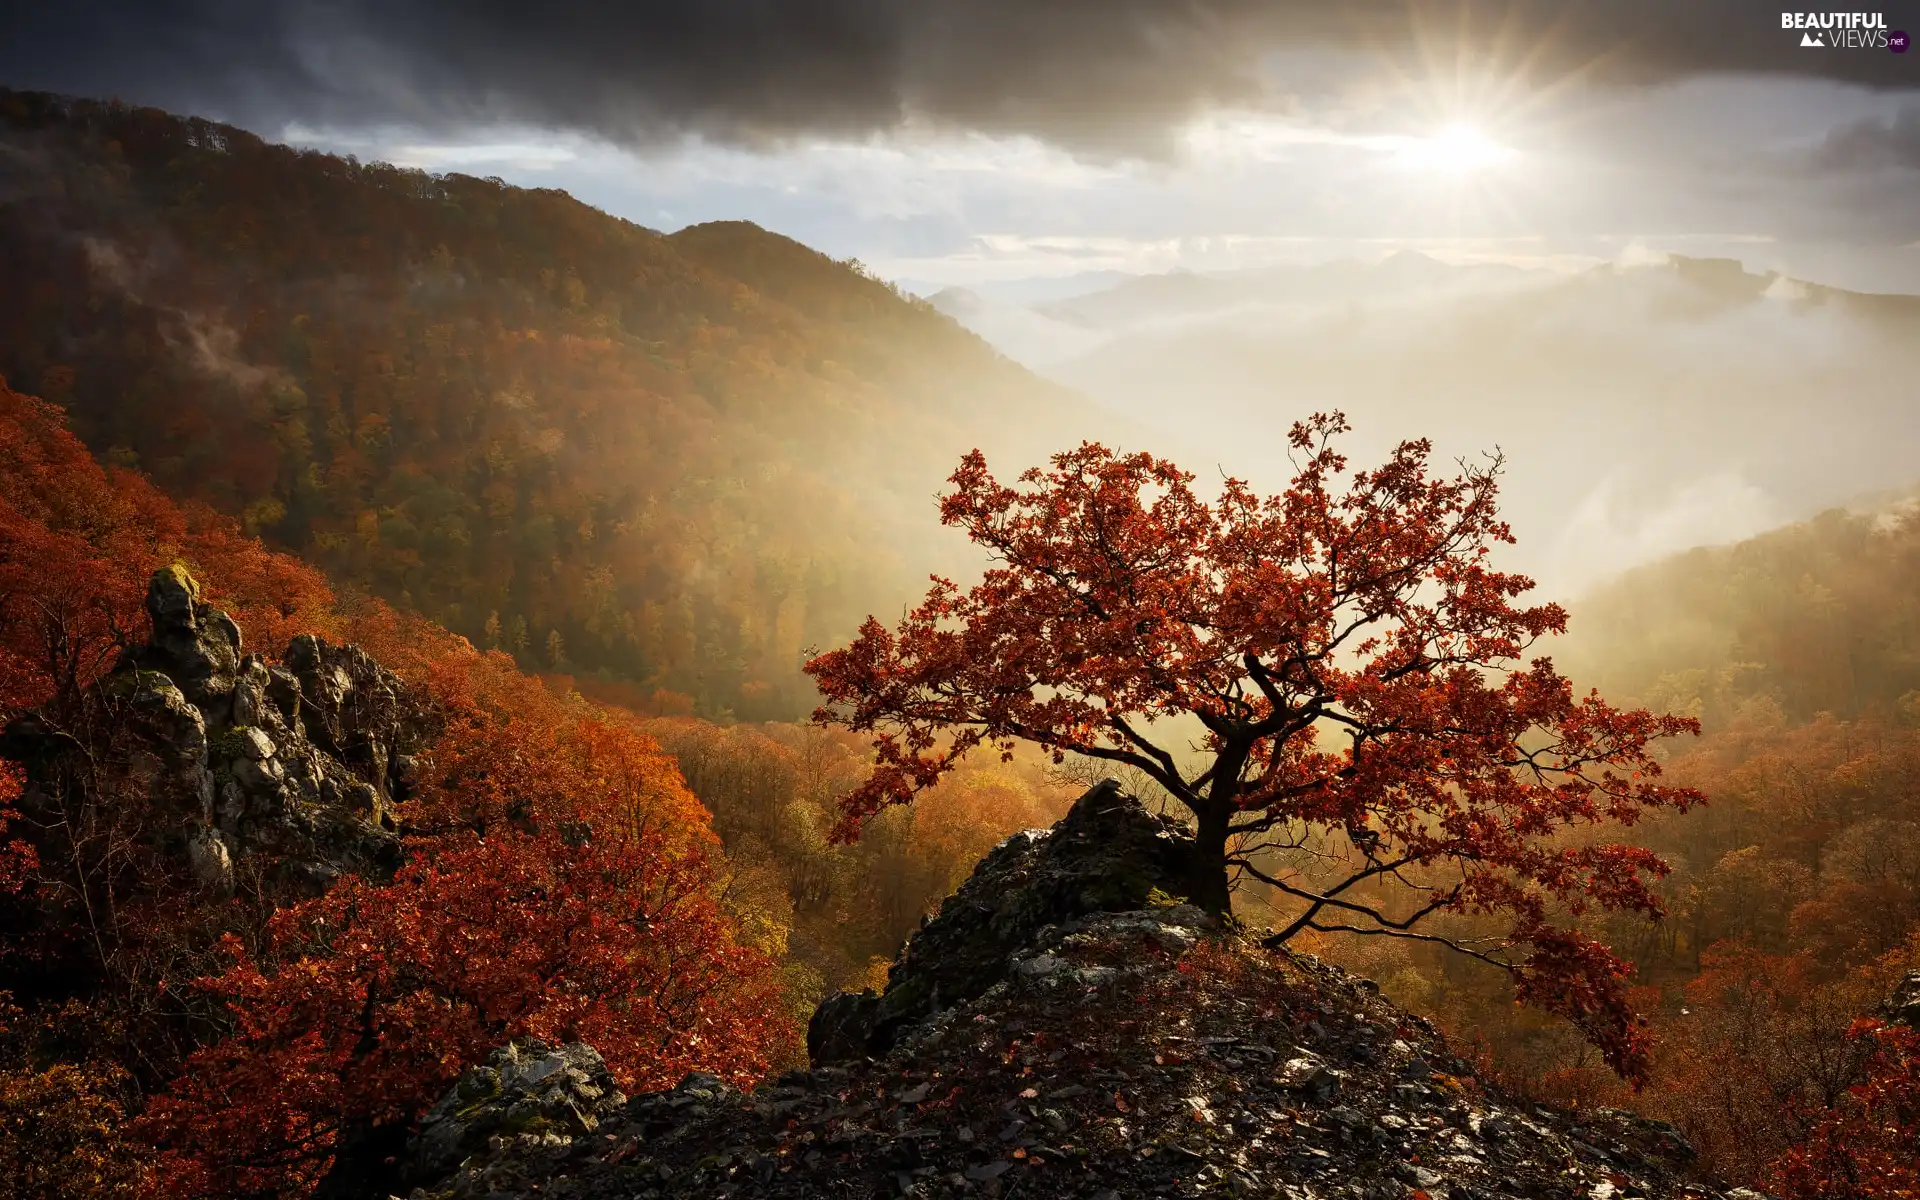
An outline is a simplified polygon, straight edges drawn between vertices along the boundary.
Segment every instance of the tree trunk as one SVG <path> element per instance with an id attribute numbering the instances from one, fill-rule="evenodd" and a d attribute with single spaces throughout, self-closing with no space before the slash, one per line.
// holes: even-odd
<path id="1" fill-rule="evenodd" d="M 1224 916 L 1231 913 L 1231 901 L 1228 885 L 1226 857 L 1232 808 L 1215 803 L 1196 813 L 1196 826 L 1190 866 L 1189 901 L 1207 912 Z"/>
<path id="2" fill-rule="evenodd" d="M 409 1129 L 407 1122 L 371 1123 L 357 1120 L 342 1130 L 337 1140 L 333 1165 L 314 1191 L 312 1200 L 360 1200 L 368 1196 L 393 1194 L 409 1183 L 400 1178 L 400 1163 L 405 1153 Z"/>

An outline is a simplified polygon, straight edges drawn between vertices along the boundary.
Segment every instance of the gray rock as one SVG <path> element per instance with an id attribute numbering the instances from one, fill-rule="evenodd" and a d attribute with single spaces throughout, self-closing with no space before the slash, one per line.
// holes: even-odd
<path id="1" fill-rule="evenodd" d="M 881 994 L 872 990 L 857 993 L 837 992 L 825 998 L 817 1007 L 808 1025 L 807 1037 L 809 1057 L 817 1064 L 847 1060 L 865 1056 L 874 1042 L 874 1031 L 880 1016 Z"/>
<path id="2" fill-rule="evenodd" d="M 627 1103 L 597 1052 L 582 1042 L 553 1047 L 532 1038 L 513 1042 L 490 1055 L 485 1064 L 469 1069 L 423 1118 L 419 1132 L 410 1144 L 406 1176 L 416 1180 L 441 1179 L 498 1140 L 529 1139 L 543 1142 L 543 1149 L 556 1149 L 597 1130 L 604 1119 L 619 1112 Z"/>
<path id="3" fill-rule="evenodd" d="M 1276 1073 L 1276 1082 L 1285 1087 L 1297 1089 L 1309 1089 L 1328 1076 L 1329 1069 L 1325 1062 L 1316 1055 L 1304 1053 L 1285 1061 Z"/>
<path id="4" fill-rule="evenodd" d="M 976 998 L 1009 976 L 1015 951 L 1033 943 L 1040 930 L 1091 914 L 1146 909 L 1156 893 L 1182 895 L 1189 872 L 1191 845 L 1175 822 L 1154 815 L 1110 780 L 1090 788 L 1052 830 L 1015 833 L 986 856 L 966 882 L 912 938 L 891 967 L 885 992 L 830 997 L 817 1011 L 808 1031 L 808 1054 L 816 1065 L 884 1054 L 908 1027 L 940 1010 Z"/>
<path id="5" fill-rule="evenodd" d="M 230 888 L 242 861 L 259 856 L 259 874 L 300 895 L 312 895 L 346 872 L 384 879 L 400 864 L 400 843 L 385 810 L 418 777 L 415 755 L 435 732 L 437 718 L 428 704 L 359 650 L 300 637 L 287 650 L 293 670 L 240 654 L 242 635 L 230 618 L 206 604 L 193 577 L 176 565 L 154 573 L 146 600 L 153 638 L 128 651 L 79 714 L 66 713 L 56 722 L 31 713 L 9 724 L 0 750 L 26 766 L 34 796 L 76 799 L 80 793 L 141 797 L 156 815 L 152 836 L 182 858 L 183 872 L 209 888 Z M 58 731 L 78 721 L 79 727 L 103 731 L 88 748 Z M 325 740 L 320 745 L 305 735 L 307 709 Z M 395 761 L 408 764 L 405 782 L 388 777 Z"/>
<path id="6" fill-rule="evenodd" d="M 258 726 L 266 721 L 272 708 L 266 692 L 271 679 L 267 666 L 255 655 L 247 655 L 242 660 L 237 674 L 232 703 L 231 718 L 235 726 Z"/>
<path id="7" fill-rule="evenodd" d="M 216 829 L 202 828 L 190 839 L 187 852 L 190 872 L 197 883 L 206 888 L 223 892 L 230 891 L 233 883 L 233 866 L 232 857 L 221 834 Z"/>
<path id="8" fill-rule="evenodd" d="M 209 767 L 207 724 L 202 713 L 167 675 L 137 669 L 111 677 L 104 691 L 108 697 L 124 700 L 117 740 L 124 748 L 128 787 L 151 798 L 160 808 L 177 810 L 197 816 L 203 824 L 211 820 L 216 781 Z"/>
<path id="9" fill-rule="evenodd" d="M 1920 969 L 1907 973 L 1892 989 L 1884 1006 L 1887 1017 L 1892 1022 L 1920 1029 Z"/>
<path id="10" fill-rule="evenodd" d="M 166 673 L 196 707 L 203 708 L 228 704 L 238 676 L 241 636 L 231 619 L 202 600 L 198 582 L 178 564 L 156 571 L 149 585 L 146 607 L 152 626 L 152 640 L 129 654 L 130 666 Z"/>
<path id="11" fill-rule="evenodd" d="M 262 730 L 256 727 L 235 728 L 236 748 L 241 758 L 257 762 L 262 762 L 273 758 L 277 748 L 271 738 Z"/>
<path id="12" fill-rule="evenodd" d="M 297 684 L 297 708 L 311 743 L 341 762 L 374 788 L 382 808 L 391 801 L 404 799 L 413 767 L 395 768 L 431 739 L 433 718 L 411 699 L 403 682 L 355 646 L 333 646 L 323 639 L 311 635 L 293 638 L 285 657 L 286 666 Z"/>

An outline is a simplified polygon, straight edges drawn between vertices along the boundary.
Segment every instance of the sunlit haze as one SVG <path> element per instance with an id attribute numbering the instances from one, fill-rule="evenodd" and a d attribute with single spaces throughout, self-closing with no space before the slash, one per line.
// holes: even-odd
<path id="1" fill-rule="evenodd" d="M 1803 48 L 1775 14 L 1740 5 L 1414 9 L 1401 19 L 1367 5 L 1327 20 L 1291 6 L 1203 5 L 1187 18 L 1060 8 L 1053 19 L 994 4 L 958 26 L 906 18 L 864 50 L 849 10 L 825 4 L 808 32 L 730 52 L 720 31 L 695 21 L 656 36 L 688 39 L 673 64 L 653 61 L 648 22 L 573 4 L 547 24 L 445 12 L 440 37 L 369 7 L 269 4 L 258 18 L 180 40 L 162 15 L 126 10 L 100 54 L 55 54 L 77 27 L 45 11 L 0 63 L 14 85 L 92 89 L 238 121 L 305 147 L 567 191 L 614 214 L 663 231 L 717 219 L 747 219 L 864 267 L 936 304 L 1010 356 L 1146 427 L 1177 433 L 1184 457 L 1272 482 L 1271 441 L 1294 415 L 1340 405 L 1372 439 L 1429 433 L 1453 454 L 1502 445 L 1511 456 L 1522 560 L 1558 587 L 1579 587 L 1627 563 L 1910 483 L 1915 411 L 1911 347 L 1833 309 L 1795 302 L 1809 284 L 1867 292 L 1920 292 L 1920 56 Z M 1671 262 L 1736 260 L 1756 281 L 1697 304 Z M 178 50 L 173 61 L 145 53 L 135 31 Z M 1853 444 L 1826 465 L 1799 447 Z M 1192 286 L 1147 287 L 1167 273 L 1194 273 Z"/>

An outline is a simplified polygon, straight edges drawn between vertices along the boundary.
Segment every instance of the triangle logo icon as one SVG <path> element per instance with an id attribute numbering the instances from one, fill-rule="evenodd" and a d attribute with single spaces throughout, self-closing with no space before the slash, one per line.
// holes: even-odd
<path id="1" fill-rule="evenodd" d="M 1804 33 L 1800 46 L 1804 48 L 1809 47 L 1820 48 L 1824 48 L 1824 42 L 1821 36 L 1810 32 Z"/>

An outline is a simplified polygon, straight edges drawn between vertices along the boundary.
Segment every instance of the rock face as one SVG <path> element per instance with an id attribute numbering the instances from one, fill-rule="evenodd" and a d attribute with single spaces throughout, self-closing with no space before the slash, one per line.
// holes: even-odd
<path id="1" fill-rule="evenodd" d="M 504 1179 L 485 1170 L 491 1164 L 512 1162 L 516 1156 L 549 1155 L 570 1149 L 574 1140 L 596 1132 L 601 1121 L 620 1112 L 626 1103 L 598 1053 L 581 1042 L 555 1048 L 528 1038 L 495 1051 L 483 1065 L 468 1070 L 449 1093 L 427 1113 L 409 1151 L 413 1169 L 423 1177 L 435 1179 L 459 1173 L 453 1184 L 462 1190 L 494 1191 Z"/>
<path id="2" fill-rule="evenodd" d="M 82 768 L 78 752 L 48 714 L 31 714 L 12 723 L 5 733 L 5 754 L 27 765 L 30 784 L 23 805 L 56 808 L 77 789 L 144 800 L 154 810 L 153 832 L 179 853 L 191 878 L 209 890 L 231 889 L 240 869 L 258 870 L 265 885 L 308 894 L 323 890 L 343 872 L 387 876 L 400 863 L 400 844 L 389 814 L 390 803 L 404 795 L 411 757 L 433 733 L 434 713 L 397 678 L 354 647 L 336 647 L 311 636 L 294 639 L 279 665 L 244 651 L 241 631 L 229 616 L 205 603 L 192 576 L 177 566 L 155 572 L 146 598 L 152 640 L 129 651 L 77 714 L 62 714 L 62 721 L 84 723 L 109 745 L 110 777 Z"/>
<path id="3" fill-rule="evenodd" d="M 1883 1006 L 1888 1021 L 1920 1029 L 1920 971 L 1909 971 L 1893 988 Z"/>
<path id="4" fill-rule="evenodd" d="M 1673 1128 L 1609 1109 L 1576 1115 L 1516 1101 L 1480 1084 L 1431 1026 L 1385 1002 L 1374 985 L 1306 956 L 1275 955 L 1192 907 L 1158 897 L 1184 849 L 1173 832 L 1111 786 L 1091 792 L 1049 836 L 1021 835 L 996 849 L 897 961 L 886 993 L 858 1001 L 893 1024 L 855 1024 L 856 1037 L 888 1027 L 886 1051 L 792 1072 L 744 1094 L 706 1075 L 592 1114 L 591 1135 L 489 1137 L 453 1170 L 416 1164 L 414 1200 L 538 1198 L 1055 1196 L 1105 1200 L 1150 1196 L 1275 1196 L 1293 1200 L 1402 1200 L 1420 1190 L 1433 1200 L 1705 1197 L 1711 1190 L 1683 1182 L 1692 1151 Z M 1076 841 L 1101 828 L 1117 837 L 1106 849 Z M 913 1008 L 886 1008 L 897 988 L 915 997 Z M 434 1112 L 460 1111 L 458 1088 Z M 481 1139 L 462 1133 L 448 1144 L 475 1147 Z M 837 998 L 822 1013 L 853 1008 Z"/>
<path id="5" fill-rule="evenodd" d="M 1188 843 L 1177 824 L 1149 813 L 1109 779 L 1089 790 L 1052 830 L 1030 830 L 1008 838 L 983 859 L 969 878 L 913 936 L 889 970 L 885 992 L 839 993 L 825 1000 L 808 1026 L 808 1052 L 815 1066 L 886 1053 L 902 1028 L 945 1008 L 973 999 L 1007 976 L 1011 955 L 1048 927 L 1088 914 L 1143 908 L 1154 894 L 1179 895 L 1188 859 Z"/>

